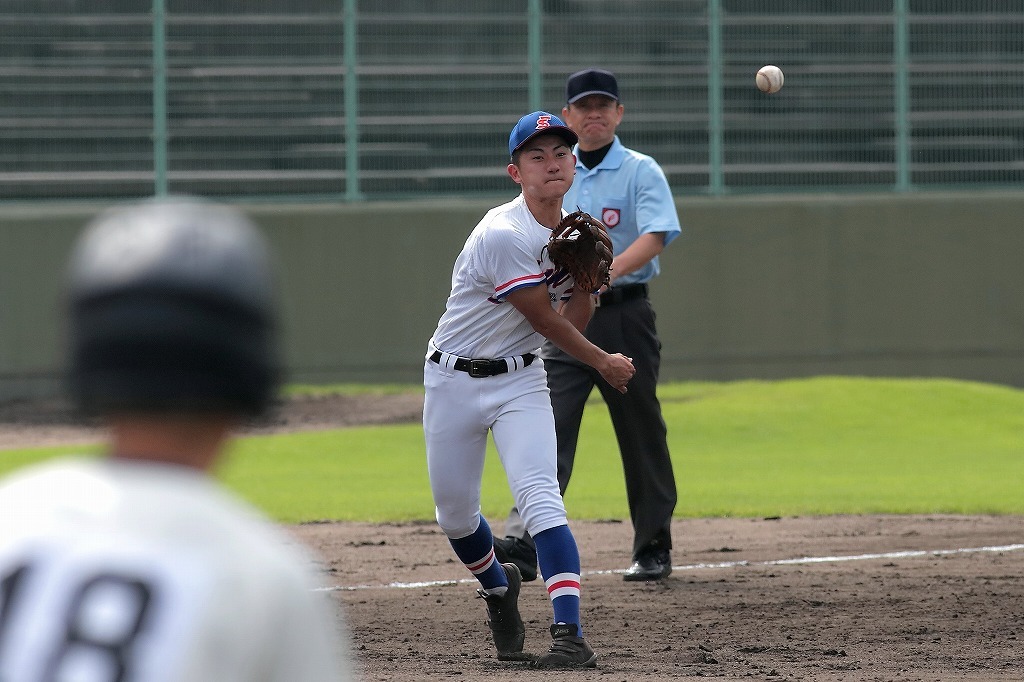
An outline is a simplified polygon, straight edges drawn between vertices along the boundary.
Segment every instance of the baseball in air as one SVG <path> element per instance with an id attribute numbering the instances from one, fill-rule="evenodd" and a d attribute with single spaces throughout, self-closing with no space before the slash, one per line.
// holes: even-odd
<path id="1" fill-rule="evenodd" d="M 783 87 L 784 77 L 782 70 L 778 67 L 773 65 L 767 65 L 759 69 L 756 75 L 756 85 L 761 92 L 768 94 L 772 94 L 778 92 Z"/>

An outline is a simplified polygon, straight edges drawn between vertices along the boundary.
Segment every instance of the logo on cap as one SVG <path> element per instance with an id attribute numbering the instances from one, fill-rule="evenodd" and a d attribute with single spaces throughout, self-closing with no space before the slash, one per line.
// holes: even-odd
<path id="1" fill-rule="evenodd" d="M 570 146 L 578 143 L 578 136 L 556 116 L 547 112 L 540 111 L 525 115 L 521 118 L 511 132 L 509 139 L 509 155 L 514 155 L 516 150 L 533 137 L 543 134 L 553 133 L 558 135 Z"/>

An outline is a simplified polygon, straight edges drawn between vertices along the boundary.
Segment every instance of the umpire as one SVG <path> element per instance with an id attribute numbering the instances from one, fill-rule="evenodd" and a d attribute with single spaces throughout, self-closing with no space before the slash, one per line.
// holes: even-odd
<path id="1" fill-rule="evenodd" d="M 615 76 L 608 71 L 591 67 L 568 76 L 563 120 L 580 136 L 576 149 L 576 177 L 563 202 L 598 217 L 606 224 L 614 249 L 610 287 L 599 296 L 598 307 L 584 335 L 602 349 L 620 351 L 633 359 L 636 370 L 627 393 L 618 393 L 594 371 L 547 342 L 542 349 L 556 424 L 559 485 L 564 495 L 572 473 L 580 426 L 586 402 L 595 384 L 606 402 L 616 434 L 624 469 L 627 496 L 634 530 L 632 562 L 623 575 L 626 581 L 659 580 L 671 574 L 671 521 L 677 498 L 672 464 L 666 440 L 666 428 L 657 394 L 661 345 L 655 326 L 656 315 L 648 298 L 648 282 L 660 272 L 658 254 L 682 232 L 674 202 L 664 171 L 653 158 L 625 147 L 615 133 L 624 113 Z M 506 523 L 506 537 L 495 542 L 499 560 L 516 562 L 526 580 L 536 576 L 536 554 L 515 508 Z"/>

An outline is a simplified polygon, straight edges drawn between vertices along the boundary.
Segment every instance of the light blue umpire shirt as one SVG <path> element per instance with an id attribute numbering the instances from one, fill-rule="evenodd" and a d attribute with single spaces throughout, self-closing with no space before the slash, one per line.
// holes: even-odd
<path id="1" fill-rule="evenodd" d="M 594 168 L 589 170 L 577 160 L 575 181 L 563 200 L 563 207 L 568 213 L 580 209 L 596 217 L 606 224 L 613 246 L 613 254 L 619 255 L 642 234 L 663 232 L 665 246 L 679 236 L 681 229 L 674 201 L 664 172 L 653 158 L 625 147 L 616 135 L 611 147 L 602 161 Z M 650 262 L 632 273 L 615 280 L 615 286 L 648 282 L 660 273 L 659 257 L 655 256 Z M 579 157 L 578 144 L 573 151 Z"/>

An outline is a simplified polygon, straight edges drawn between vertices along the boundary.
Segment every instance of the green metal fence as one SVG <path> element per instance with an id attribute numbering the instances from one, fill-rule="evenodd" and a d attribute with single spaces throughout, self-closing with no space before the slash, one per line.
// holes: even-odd
<path id="1" fill-rule="evenodd" d="M 627 115 L 619 133 L 629 145 L 657 157 L 677 194 L 1019 186 L 1024 176 L 1024 4 L 1018 0 L 487 0 L 171 0 L 6 0 L 0 4 L 0 200 L 118 198 L 177 192 L 250 199 L 352 200 L 509 192 L 504 152 L 508 131 L 521 114 L 537 109 L 561 110 L 565 75 L 584 66 L 600 65 L 617 72 Z M 776 95 L 764 95 L 754 88 L 754 72 L 768 62 L 784 68 L 787 85 Z"/>

